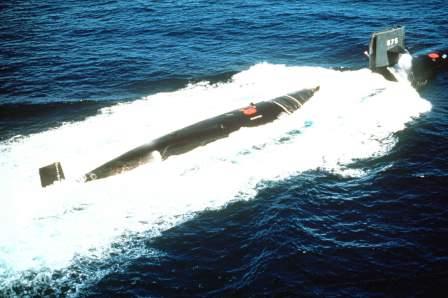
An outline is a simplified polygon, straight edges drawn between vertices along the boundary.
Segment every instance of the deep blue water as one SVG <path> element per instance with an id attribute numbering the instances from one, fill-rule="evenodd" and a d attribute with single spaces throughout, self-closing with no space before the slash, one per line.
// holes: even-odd
<path id="1" fill-rule="evenodd" d="M 219 210 L 203 210 L 187 221 L 163 232 L 158 236 L 130 235 L 114 244 L 116 251 L 104 259 L 93 261 L 81 259 L 70 266 L 70 276 L 59 270 L 42 282 L 17 282 L 14 287 L 0 290 L 0 295 L 62 296 L 75 294 L 80 296 L 163 297 L 258 297 L 263 296 L 286 297 L 445 297 L 448 280 L 448 206 L 447 202 L 448 182 L 448 96 L 448 76 L 440 76 L 419 93 L 433 104 L 432 110 L 414 121 L 396 135 L 398 142 L 386 155 L 357 161 L 352 168 L 367 169 L 367 174 L 359 177 L 344 177 L 318 168 L 277 182 L 264 182 L 252 200 L 231 202 Z M 0 141 L 9 143 L 13 136 L 41 133 L 67 122 L 80 122 L 107 106 L 134 101 L 148 95 L 174 91 L 198 81 L 222 82 L 260 62 L 285 65 L 361 68 L 368 64 L 363 54 L 372 32 L 398 25 L 406 25 L 407 45 L 412 53 L 448 47 L 448 12 L 445 1 L 330 1 L 220 1 L 213 3 L 198 1 L 68 1 L 48 3 L 44 1 L 8 1 L 0 5 Z M 88 276 L 105 268 L 113 269 L 94 282 L 84 283 Z M 133 257 L 132 250 L 140 251 Z"/>

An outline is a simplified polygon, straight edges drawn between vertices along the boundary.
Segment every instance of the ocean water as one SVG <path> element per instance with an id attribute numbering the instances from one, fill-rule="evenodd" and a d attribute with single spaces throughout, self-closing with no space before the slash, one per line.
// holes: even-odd
<path id="1" fill-rule="evenodd" d="M 0 4 L 0 297 L 365 297 L 445 297 L 448 280 L 448 158 L 448 75 L 443 73 L 422 90 L 416 90 L 405 80 L 389 82 L 368 70 L 364 53 L 372 32 L 400 25 L 406 26 L 407 46 L 413 55 L 448 47 L 448 12 L 445 0 L 424 1 L 268 1 L 118 1 L 7 1 Z M 121 153 L 171 131 L 244 105 L 319 85 L 321 89 L 302 109 L 267 126 L 241 130 L 224 139 L 159 163 L 145 165 L 123 174 L 83 185 L 77 179 L 86 172 Z M 38 167 L 61 160 L 67 180 L 44 189 L 40 187 Z"/>

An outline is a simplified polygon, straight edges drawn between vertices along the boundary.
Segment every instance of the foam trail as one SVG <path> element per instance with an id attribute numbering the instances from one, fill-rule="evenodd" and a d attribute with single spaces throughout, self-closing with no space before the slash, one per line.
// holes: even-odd
<path id="1" fill-rule="evenodd" d="M 100 114 L 80 122 L 68 123 L 57 129 L 0 143 L 0 190 L 0 288 L 6 288 L 25 271 L 50 272 L 73 265 L 74 256 L 83 256 L 99 260 L 106 255 L 112 244 L 128 233 L 145 233 L 153 236 L 192 217 L 197 212 L 207 209 L 220 208 L 232 201 L 253 198 L 263 181 L 275 181 L 312 169 L 321 168 L 345 176 L 364 175 L 362 171 L 347 170 L 347 166 L 356 159 L 385 155 L 395 143 L 394 133 L 405 128 L 406 123 L 432 107 L 406 82 L 389 82 L 365 69 L 345 72 L 313 67 L 292 67 L 262 63 L 234 76 L 231 82 L 214 85 L 198 83 L 176 92 L 156 94 L 131 103 L 121 104 L 102 110 Z M 62 161 L 66 177 L 77 177 L 100 164 L 134 147 L 173 130 L 256 101 L 266 100 L 292 91 L 321 85 L 320 91 L 298 112 L 266 126 L 241 130 L 227 138 L 157 164 L 145 165 L 124 174 L 85 184 L 70 180 L 41 189 L 37 169 L 56 160 Z"/>

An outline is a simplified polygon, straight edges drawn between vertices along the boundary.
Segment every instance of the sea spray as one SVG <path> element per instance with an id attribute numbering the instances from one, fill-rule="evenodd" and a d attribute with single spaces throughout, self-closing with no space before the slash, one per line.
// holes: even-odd
<path id="1" fill-rule="evenodd" d="M 167 229 L 184 222 L 203 210 L 220 208 L 233 201 L 253 198 L 266 181 L 275 181 L 298 175 L 308 170 L 321 169 L 343 176 L 359 176 L 365 174 L 364 170 L 347 167 L 355 160 L 386 155 L 396 142 L 395 133 L 403 129 L 410 120 L 431 109 L 431 105 L 406 82 L 389 82 L 365 69 L 345 72 L 315 67 L 299 67 L 261 63 L 235 75 L 229 82 L 214 84 L 200 82 L 174 92 L 155 94 L 130 103 L 123 103 L 101 110 L 99 114 L 80 122 L 67 123 L 58 128 L 0 143 L 1 182 L 0 235 L 0 288 L 9 289 L 27 273 L 30 277 L 27 282 L 55 287 L 59 284 L 56 280 L 67 280 L 73 266 L 83 266 L 84 274 L 100 277 L 115 268 L 99 269 L 76 260 L 100 260 L 108 258 L 116 243 L 122 243 L 122 258 L 132 250 L 126 243 L 126 235 L 144 234 L 152 238 Z M 270 99 L 287 93 L 320 85 L 321 89 L 300 111 L 264 127 L 242 129 L 227 138 L 156 164 L 146 165 L 124 174 L 87 184 L 75 180 L 88 170 L 136 146 L 181 127 L 246 105 L 251 102 Z M 46 189 L 40 187 L 37 168 L 56 160 L 63 162 L 67 180 Z M 80 278 L 68 282 L 72 291 L 89 280 Z"/>

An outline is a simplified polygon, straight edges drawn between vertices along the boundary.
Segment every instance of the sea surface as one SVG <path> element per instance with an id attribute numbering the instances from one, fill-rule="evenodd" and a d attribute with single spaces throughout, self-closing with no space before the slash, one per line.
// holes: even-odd
<path id="1" fill-rule="evenodd" d="M 445 0 L 283 1 L 259 0 L 183 1 L 39 1 L 1 1 L 0 7 L 0 297 L 447 297 L 448 276 L 448 75 L 443 73 L 421 90 L 416 90 L 405 80 L 390 82 L 368 70 L 365 52 L 372 32 L 405 25 L 407 48 L 414 55 L 448 47 L 448 4 Z M 297 112 L 263 127 L 242 129 L 227 138 L 159 163 L 145 165 L 117 176 L 85 184 L 78 180 L 84 173 L 126 151 L 176 129 L 231 110 L 305 88 L 320 86 L 320 91 Z M 56 161 L 61 161 L 67 180 L 42 189 L 37 169 Z"/>

